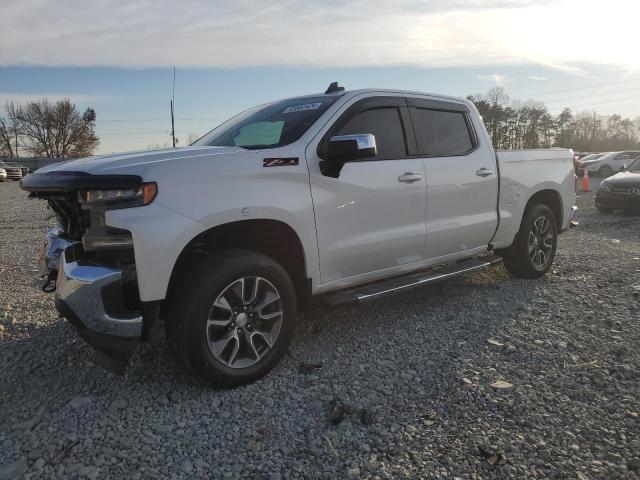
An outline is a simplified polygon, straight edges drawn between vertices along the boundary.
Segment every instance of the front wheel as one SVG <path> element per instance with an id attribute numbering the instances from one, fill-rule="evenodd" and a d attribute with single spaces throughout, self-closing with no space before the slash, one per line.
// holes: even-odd
<path id="1" fill-rule="evenodd" d="M 215 384 L 238 385 L 248 383 L 260 378 L 271 370 L 286 351 L 294 332 L 297 319 L 296 297 L 292 282 L 286 271 L 277 262 L 266 256 L 255 252 L 235 250 L 225 252 L 209 257 L 182 279 L 182 284 L 172 295 L 167 325 L 167 339 L 170 346 L 188 372 Z"/>
<path id="2" fill-rule="evenodd" d="M 611 213 L 613 210 L 610 208 L 608 208 L 599 203 L 597 199 L 595 201 L 595 205 L 597 210 L 602 213 Z"/>
<path id="3" fill-rule="evenodd" d="M 515 277 L 532 279 L 541 277 L 548 271 L 554 260 L 557 244 L 557 224 L 552 211 L 545 205 L 537 204 L 525 211 L 525 216 L 515 242 L 508 250 L 502 253 L 505 266 L 510 273 Z"/>

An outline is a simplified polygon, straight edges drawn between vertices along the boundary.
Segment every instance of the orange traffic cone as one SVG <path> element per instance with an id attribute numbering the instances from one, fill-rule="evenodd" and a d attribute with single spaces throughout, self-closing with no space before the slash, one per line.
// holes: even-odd
<path id="1" fill-rule="evenodd" d="M 586 192 L 591 190 L 590 189 L 590 181 L 589 179 L 588 168 L 584 168 L 583 172 L 582 185 L 582 190 Z"/>

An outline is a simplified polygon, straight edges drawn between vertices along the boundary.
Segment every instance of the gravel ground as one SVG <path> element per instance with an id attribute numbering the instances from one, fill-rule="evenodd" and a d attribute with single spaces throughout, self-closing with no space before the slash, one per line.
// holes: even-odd
<path id="1" fill-rule="evenodd" d="M 193 386 L 173 363 L 163 340 L 139 347 L 125 378 L 109 374 L 95 364 L 92 353 L 65 321 L 57 317 L 51 296 L 37 291 L 35 253 L 48 223 L 44 202 L 27 200 L 14 182 L 0 185 L 0 478 L 265 478 L 556 478 L 587 479 L 640 478 L 640 298 L 631 286 L 640 284 L 640 218 L 621 214 L 602 215 L 595 212 L 591 193 L 578 197 L 580 227 L 561 236 L 554 271 L 539 281 L 513 280 L 499 267 L 361 306 L 313 310 L 303 318 L 288 355 L 266 378 L 254 384 L 228 391 Z"/>

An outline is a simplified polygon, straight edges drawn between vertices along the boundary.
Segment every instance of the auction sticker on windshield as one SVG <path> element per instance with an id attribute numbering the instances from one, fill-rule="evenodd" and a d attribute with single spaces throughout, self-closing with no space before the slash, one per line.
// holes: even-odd
<path id="1" fill-rule="evenodd" d="M 310 110 L 314 110 L 318 109 L 321 105 L 320 101 L 319 103 L 311 103 L 292 106 L 286 108 L 283 112 L 283 114 Z"/>

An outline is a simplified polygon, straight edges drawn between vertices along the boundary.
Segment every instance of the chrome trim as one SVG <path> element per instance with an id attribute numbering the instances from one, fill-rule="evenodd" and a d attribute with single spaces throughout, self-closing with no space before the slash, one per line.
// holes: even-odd
<path id="1" fill-rule="evenodd" d="M 417 286 L 436 282 L 460 275 L 487 268 L 502 262 L 502 258 L 491 255 L 485 257 L 481 257 L 461 262 L 434 272 L 429 271 L 389 280 L 366 287 L 357 288 L 346 294 L 351 294 L 354 300 L 361 302 L 373 299 L 391 293 L 400 291 Z M 399 283 L 399 285 L 384 287 L 395 282 Z"/>
<path id="2" fill-rule="evenodd" d="M 69 247 L 61 256 L 61 267 L 58 274 L 56 298 L 64 302 L 84 325 L 88 329 L 98 333 L 127 338 L 139 338 L 142 333 L 142 316 L 136 314 L 117 316 L 109 315 L 105 310 L 102 294 L 103 288 L 116 282 L 120 283 L 122 274 L 120 270 L 89 263 L 75 261 L 67 258 Z"/>
<path id="3" fill-rule="evenodd" d="M 337 141 L 354 140 L 356 141 L 358 150 L 371 149 L 376 148 L 376 142 L 374 134 L 349 134 L 347 135 L 340 135 L 332 136 L 328 141 Z"/>
<path id="4" fill-rule="evenodd" d="M 64 232 L 62 228 L 58 227 L 48 229 L 38 262 L 42 274 L 49 274 L 52 272 L 55 274 L 59 267 L 61 257 L 65 249 L 73 243 L 70 242 L 61 236 Z"/>
<path id="5" fill-rule="evenodd" d="M 573 219 L 578 209 L 578 207 L 576 206 L 572 206 L 569 213 L 569 221 L 570 223 Z"/>

